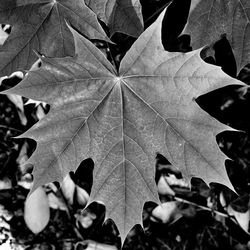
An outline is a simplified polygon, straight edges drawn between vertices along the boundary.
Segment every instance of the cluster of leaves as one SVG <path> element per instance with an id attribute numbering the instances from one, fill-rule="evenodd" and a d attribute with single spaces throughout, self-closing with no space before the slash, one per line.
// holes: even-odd
<path id="1" fill-rule="evenodd" d="M 11 32 L 0 51 L 0 68 L 1 76 L 8 75 L 17 70 L 24 71 L 25 77 L 18 85 L 2 93 L 15 94 L 48 103 L 50 107 L 49 113 L 19 138 L 31 138 L 37 142 L 37 149 L 26 164 L 34 165 L 34 178 L 33 193 L 40 186 L 53 181 L 61 182 L 70 171 L 75 171 L 82 161 L 87 158 L 92 158 L 94 162 L 93 185 L 88 202 L 101 201 L 106 205 L 106 218 L 112 218 L 117 226 L 123 242 L 130 229 L 136 224 L 142 224 L 142 211 L 145 201 L 160 203 L 154 178 L 156 153 L 160 153 L 166 157 L 175 169 L 179 169 L 189 181 L 193 176 L 199 176 L 207 183 L 215 182 L 223 184 L 233 189 L 226 172 L 224 164 L 226 157 L 220 150 L 215 137 L 220 132 L 233 129 L 212 117 L 197 104 L 196 99 L 219 88 L 234 85 L 241 87 L 243 83 L 227 75 L 218 67 L 204 62 L 200 55 L 202 46 L 215 41 L 223 35 L 227 37 L 232 46 L 238 73 L 249 60 L 249 2 L 240 0 L 212 1 L 200 0 L 191 2 L 190 13 L 184 13 L 188 20 L 183 32 L 178 28 L 174 29 L 167 21 L 177 1 L 163 11 L 157 19 L 143 32 L 143 21 L 141 3 L 137 0 L 90 1 L 50 0 L 9 0 L 0 2 L 0 23 L 11 24 Z M 120 32 L 137 38 L 121 60 L 119 46 L 111 43 L 119 41 L 114 32 Z M 182 43 L 178 37 L 181 33 L 191 35 L 191 44 L 194 50 L 188 53 L 172 52 L 181 49 L 181 45 L 174 48 L 170 45 Z M 102 52 L 89 39 L 98 39 L 109 43 Z M 41 66 L 31 67 L 37 59 L 38 55 Z M 110 55 L 110 47 L 119 53 Z M 207 50 L 204 56 L 210 55 L 212 50 Z M 165 22 L 166 34 L 162 36 Z M 161 40 L 165 40 L 164 47 Z"/>

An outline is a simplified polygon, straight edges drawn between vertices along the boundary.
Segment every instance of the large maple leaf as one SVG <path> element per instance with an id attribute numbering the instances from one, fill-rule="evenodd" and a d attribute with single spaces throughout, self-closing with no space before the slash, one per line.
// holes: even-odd
<path id="1" fill-rule="evenodd" d="M 240 84 L 240 82 L 228 76 L 218 67 L 207 64 L 200 58 L 200 49 L 186 54 L 165 52 L 161 42 L 163 12 L 156 21 L 142 34 L 123 58 L 118 73 L 101 52 L 89 41 L 72 29 L 75 41 L 76 53 L 74 57 L 58 58 L 41 58 L 42 64 L 41 68 L 29 72 L 21 83 L 7 92 L 21 95 L 49 103 L 51 107 L 49 113 L 29 130 L 21 136 L 31 138 L 37 141 L 37 149 L 28 162 L 35 165 L 33 190 L 40 185 L 53 181 L 61 181 L 69 171 L 75 170 L 83 159 L 90 157 L 95 161 L 94 176 L 94 181 L 90 197 L 90 202 L 95 200 L 104 202 L 106 206 L 106 217 L 114 219 L 123 239 L 131 228 L 137 223 L 142 224 L 142 209 L 145 201 L 152 201 L 159 202 L 154 179 L 155 169 L 155 157 L 157 152 L 165 155 L 170 162 L 184 173 L 187 178 L 198 176 L 204 179 L 207 183 L 216 182 L 231 186 L 224 167 L 224 161 L 226 157 L 219 149 L 215 137 L 217 133 L 230 128 L 222 124 L 200 108 L 194 99 L 199 96 L 221 87 L 231 84 Z"/>
<path id="2" fill-rule="evenodd" d="M 116 32 L 120 32 L 126 34 L 137 37 L 143 32 L 143 21 L 141 9 L 141 5 L 139 0 L 98 0 L 100 1 L 92 0 L 85 0 L 86 4 L 97 14 L 97 16 L 107 24 L 110 30 L 111 36 Z"/>
<path id="3" fill-rule="evenodd" d="M 191 34 L 191 44 L 194 50 L 208 44 L 216 42 L 222 35 L 226 35 L 232 47 L 236 61 L 238 73 L 246 64 L 250 63 L 250 1 L 246 0 L 192 0 L 188 21 L 183 33 Z"/>
<path id="4" fill-rule="evenodd" d="M 8 75 L 17 70 L 28 70 L 37 58 L 33 50 L 50 57 L 62 57 L 68 55 L 74 55 L 74 42 L 73 37 L 65 22 L 65 19 L 75 28 L 91 39 L 98 39 L 109 40 L 102 28 L 98 22 L 96 14 L 85 5 L 84 0 L 2 0 L 0 2 L 0 23 L 3 23 L 12 25 L 11 34 L 5 42 L 0 51 L 0 76 Z"/>

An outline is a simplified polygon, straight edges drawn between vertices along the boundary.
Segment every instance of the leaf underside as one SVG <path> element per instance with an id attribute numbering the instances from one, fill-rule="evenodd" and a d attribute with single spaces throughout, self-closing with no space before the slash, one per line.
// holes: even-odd
<path id="1" fill-rule="evenodd" d="M 200 58 L 200 50 L 187 53 L 171 53 L 164 50 L 161 41 L 162 21 L 165 11 L 136 41 L 123 59 L 118 73 L 100 51 L 91 43 L 71 28 L 74 37 L 76 52 L 75 57 L 57 58 L 41 58 L 42 64 L 41 68 L 29 72 L 22 83 L 4 93 L 13 93 L 37 100 L 46 102 L 51 105 L 50 112 L 41 120 L 20 137 L 27 137 L 37 141 L 37 149 L 28 162 L 34 165 L 34 185 L 33 190 L 45 183 L 53 181 L 62 181 L 68 172 L 76 169 L 82 160 L 90 157 L 95 161 L 94 180 L 89 202 L 96 200 L 105 203 L 106 209 L 106 217 L 113 219 L 117 226 L 123 240 L 131 228 L 136 224 L 142 224 L 142 209 L 145 202 L 150 201 L 159 202 L 157 191 L 154 179 L 155 171 L 155 157 L 157 153 L 161 153 L 176 167 L 180 169 L 187 178 L 198 176 L 204 179 L 207 183 L 216 182 L 232 187 L 224 167 L 225 156 L 219 149 L 215 137 L 220 132 L 230 128 L 222 124 L 201 109 L 195 101 L 195 98 L 218 88 L 232 84 L 240 84 L 240 82 L 228 76 L 218 67 L 207 64 Z"/>
<path id="2" fill-rule="evenodd" d="M 188 21 L 183 33 L 191 35 L 191 45 L 193 49 L 197 49 L 201 47 L 215 42 L 220 39 L 222 35 L 226 35 L 232 47 L 236 61 L 238 74 L 244 66 L 250 62 L 250 1 L 246 0 L 221 0 L 217 1 L 197 0 L 193 0 L 190 10 Z"/>
<path id="3" fill-rule="evenodd" d="M 65 22 L 65 20 L 78 30 L 91 39 L 96 39 L 109 40 L 99 23 L 96 14 L 86 6 L 83 0 L 33 0 L 2 0 L 0 3 L 0 23 L 8 24 L 12 25 L 11 34 L 5 42 L 0 51 L 0 76 L 9 75 L 13 72 L 19 70 L 28 70 L 37 59 L 37 55 L 33 52 L 36 51 L 46 56 L 53 57 L 61 57 L 69 55 L 74 55 L 74 42 L 73 37 Z"/>

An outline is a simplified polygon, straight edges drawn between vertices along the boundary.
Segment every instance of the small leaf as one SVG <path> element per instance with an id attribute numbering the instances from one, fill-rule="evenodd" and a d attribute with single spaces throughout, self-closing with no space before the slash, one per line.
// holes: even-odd
<path id="1" fill-rule="evenodd" d="M 40 232 L 45 228 L 49 221 L 50 216 L 50 212 L 49 205 L 46 193 L 42 187 L 39 187 L 27 198 L 25 203 L 24 210 L 24 219 L 28 227 L 34 234 L 38 234 Z"/>
<path id="2" fill-rule="evenodd" d="M 27 162 L 28 158 L 27 152 L 28 150 L 28 145 L 27 141 L 25 141 L 22 146 L 18 157 L 16 161 L 18 163 L 19 167 L 19 169 L 23 175 L 29 172 L 30 168 L 27 168 L 27 165 L 25 163 Z M 30 165 L 29 167 L 31 167 Z"/>
<path id="3" fill-rule="evenodd" d="M 18 185 L 23 187 L 25 189 L 30 190 L 32 188 L 33 180 L 32 175 L 28 173 L 26 173 L 26 174 L 22 176 L 20 181 L 18 181 Z"/>
<path id="4" fill-rule="evenodd" d="M 82 188 L 77 185 L 76 186 L 76 197 L 78 204 L 82 206 L 83 207 L 85 207 L 88 202 L 89 198 L 89 194 Z"/>
<path id="5" fill-rule="evenodd" d="M 249 230 L 248 232 L 249 227 L 250 217 L 250 213 L 249 209 L 245 212 L 239 212 L 233 209 L 231 205 L 230 204 L 227 208 L 227 211 L 229 215 L 234 216 L 234 217 L 238 223 L 241 228 L 246 232 L 249 234 Z"/>
<path id="6" fill-rule="evenodd" d="M 17 107 L 17 112 L 22 125 L 24 125 L 24 127 L 27 123 L 27 119 L 24 112 L 24 105 L 22 97 L 18 95 L 9 94 L 8 96 L 7 94 L 8 99 Z"/>
<path id="7" fill-rule="evenodd" d="M 80 214 L 78 213 L 75 215 L 77 223 L 79 223 L 84 229 L 85 227 L 85 229 L 90 227 L 93 223 L 93 222 L 96 218 L 96 214 L 89 212 L 91 211 L 85 210 L 84 209 L 83 213 Z"/>
<path id="8" fill-rule="evenodd" d="M 41 120 L 45 115 L 44 109 L 43 109 L 42 105 L 38 105 L 37 108 L 36 113 L 36 117 L 37 115 L 38 120 Z"/>
<path id="9" fill-rule="evenodd" d="M 162 195 L 175 195 L 175 193 L 171 188 L 167 182 L 164 176 L 161 176 L 159 180 L 157 185 L 158 189 L 158 193 Z"/>
<path id="10" fill-rule="evenodd" d="M 152 211 L 152 215 L 163 223 L 169 223 L 177 218 L 177 217 L 181 217 L 177 206 L 177 202 L 175 201 L 169 201 L 171 202 L 166 202 L 158 206 Z"/>
<path id="11" fill-rule="evenodd" d="M 242 229 L 247 233 L 249 234 L 249 228 L 250 216 L 250 212 L 249 208 L 246 212 L 239 212 L 234 209 L 233 208 L 226 200 L 225 195 L 223 192 L 221 192 L 219 198 L 220 202 L 223 207 L 226 212 L 227 210 L 228 215 L 232 216 L 237 222 Z"/>
<path id="12" fill-rule="evenodd" d="M 7 38 L 8 36 L 7 31 L 6 33 L 2 27 L 1 28 L 1 23 L 0 26 L 0 45 L 4 45 L 3 44 Z"/>
<path id="13" fill-rule="evenodd" d="M 74 196 L 75 191 L 76 187 L 75 183 L 74 183 L 69 174 L 64 178 L 64 179 L 61 184 L 61 189 L 63 194 L 65 198 L 71 206 L 73 204 Z"/>
<path id="14" fill-rule="evenodd" d="M 61 199 L 62 198 L 57 197 L 53 192 L 50 192 L 48 195 L 48 199 L 49 207 L 55 209 L 59 209 L 64 211 L 68 211 L 68 209 L 66 205 Z"/>
<path id="15" fill-rule="evenodd" d="M 8 99 L 14 104 L 15 104 L 15 105 L 20 111 L 24 112 L 23 101 L 21 96 L 17 95 L 9 94 L 8 96 L 7 94 Z"/>
<path id="16" fill-rule="evenodd" d="M 11 189 L 12 187 L 12 183 L 10 179 L 6 177 L 0 180 L 0 190 Z"/>

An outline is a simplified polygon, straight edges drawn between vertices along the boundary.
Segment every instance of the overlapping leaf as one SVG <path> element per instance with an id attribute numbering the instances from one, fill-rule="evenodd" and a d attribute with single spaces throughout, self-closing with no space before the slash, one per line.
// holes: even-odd
<path id="1" fill-rule="evenodd" d="M 142 33 L 143 29 L 143 23 L 141 9 L 140 0 L 98 0 L 100 1 L 92 0 L 85 0 L 86 4 L 98 15 L 98 17 L 106 23 L 110 29 L 111 36 L 114 32 L 119 32 L 127 34 L 132 36 L 137 37 Z"/>
<path id="2" fill-rule="evenodd" d="M 74 43 L 72 35 L 65 23 L 65 19 L 74 27 L 88 37 L 92 39 L 100 39 L 109 40 L 98 22 L 95 14 L 85 5 L 84 0 L 2 0 L 0 2 L 0 23 L 11 24 L 12 28 L 11 34 L 0 51 L 0 76 L 8 75 L 17 70 L 28 70 L 37 58 L 33 50 L 50 57 L 62 57 L 68 55 L 74 55 Z"/>
<path id="3" fill-rule="evenodd" d="M 183 33 L 187 33 L 191 35 L 192 47 L 196 49 L 208 44 L 212 43 L 220 39 L 221 35 L 225 35 L 231 44 L 236 60 L 238 73 L 246 64 L 250 63 L 250 1 L 246 0 L 220 0 L 216 1 L 212 0 L 192 0 L 188 22 Z"/>
<path id="4" fill-rule="evenodd" d="M 95 161 L 94 176 L 94 181 L 90 197 L 90 201 L 97 200 L 104 202 L 106 206 L 106 217 L 112 218 L 117 225 L 123 239 L 134 224 L 142 222 L 142 209 L 145 202 L 149 200 L 159 202 L 154 180 L 155 158 L 157 151 L 166 156 L 168 160 L 188 177 L 199 176 L 207 182 L 219 182 L 231 187 L 224 166 L 225 155 L 220 151 L 215 138 L 216 134 L 229 128 L 213 118 L 199 107 L 195 101 L 197 97 L 216 89 L 231 84 L 240 84 L 240 82 L 228 76 L 218 67 L 207 64 L 201 59 L 199 50 L 185 54 L 165 52 L 161 42 L 161 31 L 163 14 L 142 34 L 123 58 L 118 73 L 99 50 L 91 43 L 72 29 L 76 47 L 76 55 L 72 57 L 50 59 L 42 58 L 42 68 L 30 71 L 22 82 L 6 93 L 13 93 L 49 103 L 51 108 L 49 113 L 22 136 L 31 138 L 37 141 L 37 149 L 29 160 L 35 167 L 34 173 L 35 181 L 33 189 L 44 183 L 52 181 L 62 181 L 63 177 L 71 170 L 75 170 L 83 159 L 90 157 Z"/>

